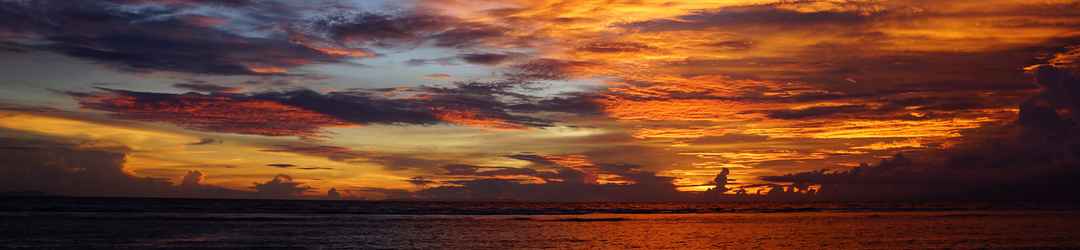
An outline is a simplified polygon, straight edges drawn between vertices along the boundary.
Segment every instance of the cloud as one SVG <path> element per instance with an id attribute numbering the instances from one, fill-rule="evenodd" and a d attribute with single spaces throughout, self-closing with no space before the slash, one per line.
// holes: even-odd
<path id="1" fill-rule="evenodd" d="M 295 167 L 297 166 L 293 164 L 279 163 L 274 163 L 272 164 L 266 164 L 266 166 L 278 168 L 290 168 Z"/>
<path id="2" fill-rule="evenodd" d="M 326 199 L 333 199 L 331 200 L 341 199 L 342 197 L 341 193 L 335 188 L 332 188 L 328 190 Z"/>
<path id="3" fill-rule="evenodd" d="M 407 11 L 400 13 L 393 14 L 387 13 L 357 12 L 349 12 L 326 16 L 313 22 L 314 29 L 323 30 L 331 39 L 341 41 L 347 44 L 361 44 L 382 47 L 398 47 L 410 45 L 417 46 L 427 42 L 439 47 L 463 48 L 478 45 L 482 40 L 498 37 L 504 33 L 502 29 L 484 24 L 464 21 L 452 16 L 447 16 L 419 11 Z"/>
<path id="4" fill-rule="evenodd" d="M 333 168 L 319 167 L 301 167 L 295 169 L 306 170 L 333 170 Z"/>
<path id="5" fill-rule="evenodd" d="M 735 143 L 746 143 L 761 142 L 769 139 L 768 136 L 757 135 L 737 134 L 726 134 L 718 136 L 704 136 L 700 137 L 687 141 L 687 143 L 698 145 L 732 144 Z"/>
<path id="6" fill-rule="evenodd" d="M 205 175 L 201 172 L 196 170 L 192 170 L 187 173 L 182 179 L 181 184 L 180 182 L 180 187 L 183 188 L 197 187 L 201 185 Z"/>
<path id="7" fill-rule="evenodd" d="M 205 83 L 192 83 L 179 83 L 172 85 L 173 87 L 183 89 L 194 91 L 203 92 L 215 93 L 216 92 L 228 92 L 230 93 L 235 92 L 239 92 L 242 88 L 225 86 Z"/>
<path id="8" fill-rule="evenodd" d="M 200 4 L 213 4 L 209 2 L 158 5 L 154 8 L 138 7 L 152 4 L 146 2 L 114 1 L 75 2 L 50 0 L 16 3 L 6 1 L 0 11 L 3 15 L 21 20 L 17 22 L 4 22 L 3 26 L 42 41 L 33 43 L 32 48 L 54 52 L 102 63 L 121 69 L 135 71 L 165 71 L 208 74 L 236 75 L 283 74 L 290 68 L 313 63 L 328 63 L 339 62 L 345 57 L 272 36 L 252 36 L 244 34 L 253 30 L 244 30 L 247 24 L 262 29 L 280 25 L 280 16 L 256 14 L 280 7 L 271 2 L 237 2 L 217 5 L 240 17 L 235 27 L 220 27 L 212 24 L 226 21 L 205 22 L 231 16 L 192 16 L 185 13 L 197 12 Z M 276 12 L 282 15 L 291 14 Z"/>
<path id="9" fill-rule="evenodd" d="M 186 145 L 197 146 L 205 145 L 220 144 L 224 142 L 220 140 L 213 138 L 201 138 L 200 141 L 191 143 Z"/>
<path id="10" fill-rule="evenodd" d="M 368 47 L 404 47 L 428 44 L 441 47 L 466 48 L 481 45 L 479 41 L 500 36 L 503 30 L 482 24 L 466 22 L 455 17 L 408 11 L 396 14 L 369 12 L 331 1 L 317 1 L 301 7 L 284 1 L 177 1 L 166 2 L 144 1 L 74 1 L 48 0 L 44 1 L 4 1 L 0 6 L 0 42 L 31 50 L 48 51 L 88 60 L 123 70 L 141 72 L 158 71 L 222 75 L 291 75 L 296 67 L 314 64 L 343 63 L 350 59 L 377 56 Z"/>
<path id="11" fill-rule="evenodd" d="M 444 73 L 435 73 L 433 74 L 429 74 L 424 76 L 425 79 L 434 80 L 447 80 L 451 78 L 452 78 L 452 76 L 448 74 Z"/>
<path id="12" fill-rule="evenodd" d="M 869 110 L 865 105 L 841 105 L 839 106 L 819 106 L 800 109 L 786 110 L 775 110 L 766 112 L 769 118 L 780 119 L 810 119 L 839 114 L 846 114 L 860 112 L 865 112 Z"/>
<path id="13" fill-rule="evenodd" d="M 389 153 L 373 151 L 360 151 L 338 146 L 323 145 L 308 143 L 294 143 L 288 144 L 274 145 L 262 150 L 266 152 L 275 152 L 290 153 L 321 157 L 334 161 L 349 163 L 371 163 L 380 165 L 389 170 L 428 169 L 445 164 L 447 161 L 436 159 L 430 159 L 422 155 L 418 155 L 403 153 Z"/>
<path id="14" fill-rule="evenodd" d="M 596 66 L 596 64 L 583 61 L 562 60 L 558 59 L 543 58 L 529 61 L 511 66 L 509 70 L 504 74 L 511 79 L 530 81 L 540 81 L 565 80 L 582 73 L 587 67 Z"/>
<path id="15" fill-rule="evenodd" d="M 435 65 L 448 66 L 458 65 L 461 63 L 465 63 L 489 66 L 499 66 L 519 58 L 527 58 L 527 54 L 511 52 L 504 53 L 484 52 L 475 52 L 471 53 L 465 53 L 454 56 L 442 57 L 430 59 L 411 59 L 406 61 L 405 64 L 411 66 Z"/>
<path id="16" fill-rule="evenodd" d="M 32 139 L 0 138 L 4 146 L 0 151 L 6 162 L 2 168 L 3 172 L 0 176 L 0 187 L 5 191 L 37 191 L 57 194 L 80 195 L 142 195 L 168 193 L 172 186 L 165 180 L 130 176 L 123 170 L 128 148 L 73 144 L 53 139 Z"/>
<path id="17" fill-rule="evenodd" d="M 74 142 L 64 139 L 22 133 L 20 137 L 0 137 L 0 145 L 8 145 L 0 148 L 0 156 L 4 157 L 6 163 L 0 166 L 0 192 L 11 192 L 32 191 L 58 195 L 91 196 L 162 197 L 238 198 L 249 196 L 245 192 L 208 185 L 202 183 L 206 176 L 200 171 L 188 171 L 177 186 L 164 179 L 131 176 L 124 168 L 129 149 L 103 142 L 89 141 Z"/>
<path id="18" fill-rule="evenodd" d="M 698 30 L 710 28 L 721 28 L 730 27 L 743 28 L 755 25 L 767 25 L 785 27 L 793 29 L 798 25 L 803 28 L 808 25 L 831 24 L 841 24 L 852 25 L 866 23 L 889 13 L 885 11 L 875 11 L 871 9 L 840 9 L 821 11 L 801 11 L 796 9 L 800 3 L 792 4 L 772 4 L 730 7 L 713 10 L 707 10 L 678 17 L 677 19 L 668 19 L 652 20 L 625 24 L 626 27 L 644 31 Z"/>
<path id="19" fill-rule="evenodd" d="M 513 54 L 484 53 L 483 53 L 471 53 L 459 55 L 459 58 L 468 63 L 474 64 L 485 65 L 493 66 L 498 65 L 514 57 Z"/>
<path id="20" fill-rule="evenodd" d="M 79 102 L 81 108 L 110 112 L 113 117 L 120 119 L 170 123 L 191 129 L 204 131 L 271 136 L 296 136 L 312 138 L 320 136 L 325 128 L 373 124 L 416 125 L 448 124 L 493 129 L 521 129 L 553 126 L 555 121 L 525 114 L 541 112 L 596 112 L 596 107 L 588 101 L 559 96 L 548 98 L 527 95 L 513 89 L 526 87 L 531 83 L 512 81 L 494 81 L 490 82 L 457 82 L 450 86 L 433 86 L 391 89 L 355 89 L 325 93 L 302 89 L 276 92 L 226 93 L 215 92 L 206 94 L 192 92 L 180 94 L 144 92 L 99 88 L 97 92 L 63 92 Z"/>
<path id="21" fill-rule="evenodd" d="M 1080 94 L 1077 89 L 1080 79 L 1063 69 L 1050 66 L 1042 66 L 1033 71 L 1043 91 L 1020 105 L 1020 114 L 1015 123 L 1002 126 L 984 127 L 970 131 L 962 142 L 947 149 L 908 155 L 897 155 L 874 165 L 866 165 L 846 171 L 814 171 L 775 176 L 764 176 L 762 180 L 779 183 L 790 183 L 795 186 L 821 185 L 816 197 L 823 199 L 848 200 L 934 199 L 955 200 L 1076 200 L 1071 188 L 1074 179 L 1080 177 L 1080 157 L 1073 148 L 1080 139 L 1073 136 L 1080 129 L 1073 114 L 1078 107 L 1074 102 Z"/>
<path id="22" fill-rule="evenodd" d="M 630 53 L 656 50 L 657 48 L 642 43 L 628 42 L 593 42 L 577 48 L 577 50 L 582 51 L 596 53 Z"/>
<path id="23" fill-rule="evenodd" d="M 181 94 L 165 94 L 102 89 L 104 92 L 90 93 L 71 93 L 83 108 L 112 112 L 115 118 L 141 121 L 166 122 L 193 129 L 216 132 L 276 136 L 300 136 L 307 137 L 316 136 L 323 127 L 350 125 L 348 122 L 329 115 L 275 101 L 234 95 L 207 95 L 195 93 Z"/>
<path id="24" fill-rule="evenodd" d="M 263 183 L 255 183 L 253 187 L 256 191 L 257 195 L 265 197 L 282 198 L 296 198 L 313 189 L 309 186 L 303 185 L 303 183 L 295 182 L 291 176 L 281 174 L 276 176 L 272 179 Z"/>
<path id="25" fill-rule="evenodd" d="M 509 158 L 531 162 L 533 166 L 521 168 L 505 167 L 491 167 L 460 164 L 443 165 L 445 172 L 437 176 L 419 176 L 412 178 L 413 182 L 426 188 L 412 194 L 415 199 L 435 200 L 487 200 L 546 201 L 663 201 L 686 200 L 690 197 L 675 190 L 672 177 L 657 176 L 655 172 L 648 171 L 639 166 L 630 164 L 594 164 L 582 156 L 570 155 L 566 156 L 550 155 L 519 154 L 506 156 Z"/>

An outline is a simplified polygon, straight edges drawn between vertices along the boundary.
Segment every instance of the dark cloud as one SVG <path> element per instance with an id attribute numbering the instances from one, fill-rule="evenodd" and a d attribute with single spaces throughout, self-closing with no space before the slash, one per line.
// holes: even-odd
<path id="1" fill-rule="evenodd" d="M 507 155 L 506 157 L 531 162 L 535 166 L 522 168 L 498 167 L 489 167 L 459 164 L 446 165 L 442 176 L 417 177 L 413 179 L 415 184 L 428 187 L 411 195 L 416 199 L 437 200 L 487 200 L 544 201 L 663 201 L 686 200 L 690 197 L 677 191 L 672 177 L 658 176 L 655 172 L 644 170 L 641 166 L 629 164 L 592 164 L 574 156 L 551 156 L 528 154 Z M 603 183 L 597 181 L 599 175 L 603 175 Z M 453 178 L 440 181 L 432 180 L 448 177 Z"/>
<path id="2" fill-rule="evenodd" d="M 425 177 L 421 176 L 417 176 L 409 179 L 408 182 L 411 184 L 423 187 L 428 185 L 435 184 L 436 182 Z"/>
<path id="3" fill-rule="evenodd" d="M 602 98 L 599 94 L 586 92 L 571 92 L 552 95 L 551 97 L 529 103 L 522 103 L 516 104 L 511 108 L 518 112 L 526 113 L 535 112 L 551 112 L 571 114 L 582 116 L 599 116 L 604 114 L 604 107 L 596 101 Z"/>
<path id="4" fill-rule="evenodd" d="M 505 74 L 508 78 L 525 81 L 537 81 L 566 80 L 575 75 L 583 68 L 596 65 L 593 63 L 582 61 L 575 61 L 544 58 L 540 59 L 536 59 L 526 62 L 520 64 L 512 65 Z"/>
<path id="5" fill-rule="evenodd" d="M 511 52 L 502 53 L 490 52 L 476 52 L 472 53 L 465 53 L 454 56 L 429 59 L 411 59 L 406 61 L 405 64 L 411 66 L 435 65 L 446 66 L 458 65 L 464 63 L 489 66 L 498 66 L 514 60 L 518 58 L 524 58 L 527 54 Z"/>
<path id="6" fill-rule="evenodd" d="M 1075 136 L 1080 132 L 1074 114 L 1078 107 L 1073 100 L 1080 96 L 1080 80 L 1070 73 L 1055 67 L 1043 66 L 1034 71 L 1038 84 L 1043 88 L 1042 92 L 1020 105 L 1020 114 L 1015 123 L 1003 126 L 981 128 L 968 132 L 966 138 L 957 145 L 941 151 L 932 151 L 913 155 L 898 155 L 874 165 L 866 165 L 846 171 L 817 171 L 797 173 L 780 176 L 764 176 L 762 180 L 780 183 L 788 183 L 798 191 L 809 185 L 821 185 L 814 197 L 820 199 L 853 200 L 929 199 L 958 200 L 1077 200 L 1072 188 L 1075 179 L 1080 177 L 1080 156 L 1075 148 L 1080 139 Z"/>
<path id="7" fill-rule="evenodd" d="M 344 14 L 330 15 L 314 22 L 314 27 L 325 31 L 330 38 L 350 44 L 360 44 L 385 47 L 417 46 L 429 41 L 435 46 L 442 47 L 463 48 L 478 45 L 480 41 L 501 36 L 504 33 L 502 29 L 479 23 L 471 23 L 452 17 L 420 12 L 405 12 L 396 14 L 363 12 L 359 13 L 349 12 Z"/>
<path id="8" fill-rule="evenodd" d="M 170 192 L 172 187 L 167 180 L 134 177 L 124 172 L 123 167 L 128 149 L 120 147 L 97 147 L 90 145 L 83 145 L 48 139 L 36 140 L 32 139 L 0 138 L 0 144 L 5 145 L 0 151 L 6 162 L 0 170 L 0 187 L 5 191 L 36 191 L 56 194 L 79 195 L 103 195 L 120 196 L 162 194 Z"/>
<path id="9" fill-rule="evenodd" d="M 214 93 L 215 92 L 237 92 L 241 90 L 241 88 L 204 83 L 178 83 L 171 86 L 176 88 L 189 90 L 193 91 Z"/>
<path id="10" fill-rule="evenodd" d="M 637 184 L 620 185 L 616 184 L 584 184 L 576 182 L 553 182 L 542 184 L 534 184 L 522 183 L 515 180 L 499 179 L 476 179 L 464 181 L 455 181 L 453 186 L 442 186 L 425 189 L 414 193 L 413 198 L 427 200 L 463 200 L 486 201 L 511 200 L 516 201 L 569 201 L 573 202 L 590 201 L 678 201 L 687 200 L 687 196 L 675 190 L 675 186 L 668 183 L 651 183 L 645 182 Z M 565 173 L 564 179 L 574 180 L 570 173 Z"/>
<path id="11" fill-rule="evenodd" d="M 623 26 L 647 32 L 682 30 L 699 30 L 713 28 L 729 28 L 733 27 L 742 28 L 766 25 L 792 28 L 805 28 L 809 25 L 834 24 L 856 25 L 865 23 L 889 14 L 883 11 L 875 12 L 869 12 L 857 10 L 829 11 L 821 11 L 813 12 L 796 10 L 792 8 L 782 8 L 786 4 L 768 4 L 762 5 L 731 7 L 714 10 L 706 10 L 672 19 L 661 19 L 630 23 Z"/>
<path id="12" fill-rule="evenodd" d="M 89 93 L 69 93 L 79 101 L 83 108 L 112 112 L 114 117 L 122 119 L 159 122 L 166 122 L 193 129 L 206 131 L 273 136 L 316 136 L 322 127 L 348 125 L 348 122 L 326 114 L 316 112 L 303 108 L 272 100 L 267 100 L 239 95 L 207 95 L 195 93 L 179 94 L 167 94 L 101 89 L 105 92 Z"/>
<path id="13" fill-rule="evenodd" d="M 442 168 L 446 170 L 446 174 L 451 175 L 474 175 L 477 171 L 478 167 L 469 165 L 459 164 L 453 164 L 451 165 L 447 165 Z"/>
<path id="14" fill-rule="evenodd" d="M 202 181 L 203 181 L 205 176 L 202 172 L 195 170 L 187 172 L 183 177 L 179 187 L 184 188 L 196 187 L 202 185 Z"/>
<path id="15" fill-rule="evenodd" d="M 256 191 L 257 195 L 265 197 L 282 198 L 296 198 L 313 189 L 312 187 L 304 185 L 299 182 L 295 182 L 291 176 L 281 174 L 276 176 L 272 179 L 263 183 L 255 183 L 253 187 Z"/>
<path id="16" fill-rule="evenodd" d="M 505 30 L 497 27 L 488 26 L 483 24 L 473 23 L 458 23 L 456 27 L 430 36 L 429 39 L 433 40 L 436 46 L 461 48 L 475 46 L 481 42 L 487 40 L 498 38 L 504 34 Z"/>
<path id="17" fill-rule="evenodd" d="M 730 144 L 737 143 L 746 143 L 761 142 L 769 139 L 769 137 L 761 135 L 737 134 L 725 134 L 720 136 L 705 136 L 696 138 L 692 140 L 687 141 L 687 143 L 698 145 Z"/>
<path id="18" fill-rule="evenodd" d="M 384 153 L 369 151 L 358 151 L 343 147 L 301 143 L 275 145 L 269 148 L 262 150 L 266 152 L 281 152 L 323 157 L 333 161 L 349 163 L 371 163 L 380 165 L 390 170 L 425 169 L 429 169 L 446 164 L 446 162 L 441 160 L 429 159 L 414 155 L 391 153 Z"/>
<path id="19" fill-rule="evenodd" d="M 488 53 L 471 53 L 459 55 L 459 58 L 468 63 L 474 64 L 485 65 L 493 66 L 498 65 L 514 57 L 514 55 L 510 54 Z"/>
<path id="20" fill-rule="evenodd" d="M 245 192 L 203 184 L 204 174 L 199 171 L 189 171 L 182 178 L 180 183 L 175 186 L 166 179 L 151 178 L 132 176 L 125 171 L 124 164 L 129 150 L 123 147 L 103 146 L 109 144 L 101 142 L 71 142 L 63 139 L 24 134 L 18 138 L 0 138 L 0 145 L 9 145 L 0 148 L 0 154 L 6 161 L 0 168 L 0 192 L 13 192 L 32 191 L 59 195 L 92 196 L 165 197 L 195 197 L 234 198 L 248 196 Z"/>
<path id="21" fill-rule="evenodd" d="M 295 169 L 306 170 L 333 170 L 333 168 L 321 167 L 301 167 Z"/>
<path id="22" fill-rule="evenodd" d="M 341 199 L 342 197 L 341 193 L 335 188 L 332 188 L 328 190 L 326 199 L 327 198 L 332 200 Z"/>
<path id="23" fill-rule="evenodd" d="M 684 75 L 722 74 L 732 78 L 807 83 L 824 93 L 843 93 L 847 95 L 875 95 L 890 92 L 938 91 L 1006 91 L 1029 90 L 1033 87 L 1019 69 L 1040 62 L 1039 55 L 1053 54 L 1076 43 L 1076 35 L 1063 35 L 1043 41 L 980 48 L 978 39 L 959 39 L 909 35 L 886 27 L 941 29 L 935 24 L 956 22 L 961 23 L 1006 23 L 1017 22 L 1011 18 L 1007 21 L 998 20 L 1002 15 L 1038 23 L 1044 17 L 1060 15 L 1051 13 L 1071 12 L 1072 4 L 1028 3 L 1003 4 L 994 8 L 975 10 L 964 8 L 947 10 L 934 3 L 921 1 L 892 3 L 791 1 L 780 3 L 704 10 L 677 17 L 624 24 L 641 32 L 657 32 L 685 30 L 710 34 L 719 33 L 732 35 L 718 38 L 718 42 L 699 49 L 704 53 L 714 48 L 732 49 L 733 59 L 708 59 L 692 56 L 681 62 L 672 62 L 664 67 L 666 71 Z M 776 53 L 769 47 L 756 46 L 791 38 L 786 35 L 812 31 L 815 35 L 807 40 L 825 39 L 817 42 L 797 44 L 774 44 L 783 47 L 783 53 Z M 1049 29 L 1062 29 L 1053 21 L 1047 21 L 1040 26 Z M 941 49 L 937 47 L 954 42 L 960 50 Z"/>
<path id="24" fill-rule="evenodd" d="M 943 92 L 954 91 L 1011 91 L 1032 89 L 1030 82 L 1019 69 L 1037 63 L 1030 55 L 1048 51 L 1059 44 L 1055 42 L 1044 46 L 1017 48 L 1007 48 L 977 52 L 910 52 L 898 55 L 881 55 L 871 48 L 853 45 L 835 45 L 797 49 L 797 53 L 780 57 L 754 57 L 735 59 L 690 59 L 669 64 L 669 69 L 686 74 L 708 74 L 728 70 L 727 75 L 740 79 L 753 79 L 780 82 L 804 82 L 827 92 L 792 97 L 791 100 L 830 97 L 821 95 L 827 93 L 842 93 L 847 96 L 927 91 Z"/>
<path id="25" fill-rule="evenodd" d="M 729 41 L 722 41 L 706 44 L 710 47 L 719 49 L 730 50 L 746 50 L 754 48 L 754 44 L 752 41 L 742 40 L 733 40 Z"/>
<path id="26" fill-rule="evenodd" d="M 348 13 L 329 16 L 315 22 L 315 25 L 321 29 L 325 29 L 332 38 L 350 43 L 372 44 L 385 47 L 396 46 L 403 42 L 408 43 L 417 42 L 419 38 L 429 33 L 436 32 L 445 28 L 446 24 L 442 18 L 430 15 L 409 13 L 398 15 L 375 13 Z"/>
<path id="27" fill-rule="evenodd" d="M 282 1 L 73 1 L 47 0 L 43 1 L 4 1 L 0 6 L 0 43 L 13 45 L 7 47 L 29 50 L 49 51 L 96 62 L 129 71 L 159 71 L 227 75 L 289 75 L 290 69 L 305 65 L 344 62 L 348 59 L 377 56 L 368 47 L 403 47 L 429 44 L 434 46 L 464 48 L 481 45 L 480 41 L 501 36 L 503 30 L 482 24 L 465 22 L 452 17 L 413 12 L 391 14 L 362 11 L 329 1 L 316 1 L 308 5 L 298 6 Z M 184 84 L 176 87 L 205 91 L 216 91 L 205 86 Z M 337 14 L 311 15 L 305 11 Z M 205 13 L 206 6 L 219 11 Z"/>
<path id="28" fill-rule="evenodd" d="M 262 151 L 269 152 L 283 152 L 292 153 L 315 156 L 324 157 L 330 160 L 344 162 L 365 157 L 369 155 L 363 152 L 355 151 L 348 148 L 342 147 L 322 145 L 292 144 L 285 144 L 281 145 L 276 145 Z"/>
<path id="29" fill-rule="evenodd" d="M 124 5 L 145 3 L 136 1 L 50 1 L 6 2 L 0 5 L 0 14 L 13 20 L 1 22 L 6 29 L 44 40 L 40 44 L 32 47 L 98 62 L 126 70 L 141 71 L 168 71 L 192 73 L 235 75 L 252 74 L 284 74 L 288 68 L 314 63 L 334 63 L 346 58 L 344 54 L 327 52 L 326 48 L 314 47 L 289 41 L 281 36 L 252 36 L 242 34 L 252 30 L 240 31 L 216 27 L 215 17 L 191 16 L 184 13 L 203 4 L 215 4 L 208 1 L 160 5 L 156 8 L 137 8 Z M 217 5 L 223 8 L 229 8 L 233 13 L 257 20 L 258 29 L 267 29 L 283 23 L 284 17 L 267 15 L 267 13 L 292 14 L 269 11 L 282 9 L 277 3 L 270 1 L 246 2 L 238 1 Z"/>
<path id="30" fill-rule="evenodd" d="M 865 112 L 870 109 L 864 105 L 841 105 L 839 106 L 819 106 L 800 109 L 784 110 L 778 110 L 766 111 L 766 113 L 769 118 L 780 119 L 806 119 L 819 118 L 836 114 L 855 113 L 860 113 Z"/>
<path id="31" fill-rule="evenodd" d="M 191 143 L 186 145 L 197 146 L 205 145 L 220 144 L 224 142 L 220 140 L 213 138 L 201 138 L 200 141 Z"/>
<path id="32" fill-rule="evenodd" d="M 278 168 L 290 168 L 295 167 L 297 166 L 293 164 L 281 163 L 273 163 L 271 164 L 266 164 L 266 166 Z"/>
<path id="33" fill-rule="evenodd" d="M 528 88 L 530 83 L 517 81 L 494 81 L 490 82 L 457 82 L 450 86 L 433 86 L 404 89 L 355 89 L 323 93 L 302 89 L 276 92 L 238 93 L 191 93 L 179 94 L 140 92 L 100 88 L 98 92 L 63 92 L 77 100 L 83 108 L 110 112 L 116 118 L 132 120 L 166 122 L 192 129 L 215 132 L 276 136 L 317 137 L 327 127 L 374 124 L 417 125 L 449 124 L 496 129 L 520 129 L 552 126 L 555 121 L 523 114 L 541 112 L 585 112 L 598 113 L 599 107 L 591 102 L 577 98 L 559 96 L 544 98 L 527 95 L 516 89 Z"/>

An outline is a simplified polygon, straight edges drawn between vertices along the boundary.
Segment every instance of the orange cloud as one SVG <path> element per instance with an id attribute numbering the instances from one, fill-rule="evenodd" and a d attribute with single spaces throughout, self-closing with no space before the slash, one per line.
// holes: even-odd
<path id="1" fill-rule="evenodd" d="M 438 109 L 440 110 L 435 111 L 435 115 L 438 119 L 448 123 L 473 127 L 489 128 L 494 129 L 519 130 L 527 128 L 525 126 L 490 117 L 486 117 L 474 111 L 460 110 Z"/>
<path id="2" fill-rule="evenodd" d="M 280 74 L 287 73 L 288 71 L 289 70 L 283 67 L 267 66 L 248 66 L 248 70 L 254 73 L 263 74 Z"/>

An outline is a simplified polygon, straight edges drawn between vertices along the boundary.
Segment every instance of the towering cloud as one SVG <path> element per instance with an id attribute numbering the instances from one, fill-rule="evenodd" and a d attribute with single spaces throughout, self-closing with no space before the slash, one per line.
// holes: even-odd
<path id="1" fill-rule="evenodd" d="M 797 186 L 820 185 L 818 198 L 848 200 L 887 199 L 1054 200 L 1076 201 L 1077 197 L 1071 187 L 1080 174 L 1080 156 L 1075 149 L 1080 129 L 1075 115 L 1080 107 L 1075 102 L 1080 96 L 1080 79 L 1067 69 L 1051 66 L 1038 66 L 1032 71 L 1042 91 L 1021 104 L 1019 116 L 1014 123 L 998 127 L 986 127 L 971 131 L 960 144 L 941 151 L 916 154 L 917 157 L 898 155 L 872 166 L 866 165 L 851 170 L 834 172 L 818 171 L 762 177 L 765 181 L 787 183 Z"/>
<path id="2" fill-rule="evenodd" d="M 124 171 L 125 154 L 130 149 L 114 146 L 72 143 L 50 138 L 36 139 L 0 138 L 0 153 L 6 161 L 0 169 L 0 189 L 7 192 L 20 191 L 35 191 L 56 194 L 79 195 L 110 195 L 115 196 L 164 194 L 171 191 L 170 182 L 158 179 L 134 177 Z"/>
<path id="3" fill-rule="evenodd" d="M 199 171 L 188 171 L 177 185 L 173 185 L 169 180 L 134 176 L 125 169 L 126 156 L 130 149 L 110 145 L 106 142 L 75 142 L 64 139 L 36 135 L 15 133 L 17 136 L 0 138 L 0 145 L 6 145 L 0 149 L 0 153 L 6 160 L 0 169 L 0 192 L 42 192 L 55 195 L 98 196 L 154 197 L 205 197 L 228 198 L 251 197 L 247 192 L 209 185 L 202 183 L 206 175 Z"/>
<path id="4" fill-rule="evenodd" d="M 274 198 L 294 198 L 299 197 L 313 188 L 306 186 L 301 183 L 293 181 L 292 177 L 285 175 L 277 175 L 272 179 L 263 183 L 255 183 L 253 187 L 259 196 Z"/>

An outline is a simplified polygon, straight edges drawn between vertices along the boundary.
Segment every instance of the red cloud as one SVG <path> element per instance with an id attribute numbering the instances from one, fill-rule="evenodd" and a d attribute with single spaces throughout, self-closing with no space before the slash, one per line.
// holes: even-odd
<path id="1" fill-rule="evenodd" d="M 309 137 L 318 136 L 322 127 L 350 125 L 350 123 L 328 115 L 272 101 L 251 99 L 220 95 L 206 95 L 191 93 L 180 95 L 158 94 L 139 94 L 113 90 L 106 92 L 102 92 L 77 96 L 80 105 L 84 108 L 114 112 L 115 116 L 124 119 L 147 121 L 163 121 L 191 129 L 218 132 L 272 136 L 294 136 Z"/>

